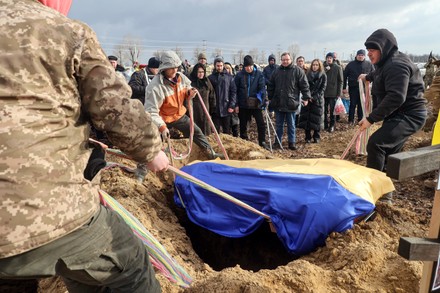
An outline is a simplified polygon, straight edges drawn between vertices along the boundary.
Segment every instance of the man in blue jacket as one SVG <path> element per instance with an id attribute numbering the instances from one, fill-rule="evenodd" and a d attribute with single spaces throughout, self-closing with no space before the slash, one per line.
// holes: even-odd
<path id="1" fill-rule="evenodd" d="M 252 58 L 249 54 L 244 57 L 243 70 L 238 73 L 235 78 L 235 82 L 237 90 L 237 101 L 238 105 L 235 111 L 239 113 L 240 125 L 240 137 L 243 139 L 248 140 L 247 127 L 249 121 L 254 117 L 257 123 L 258 137 L 259 145 L 267 149 L 268 147 L 265 142 L 265 132 L 266 130 L 261 108 L 265 105 L 266 101 L 265 79 L 261 71 L 255 66 Z"/>

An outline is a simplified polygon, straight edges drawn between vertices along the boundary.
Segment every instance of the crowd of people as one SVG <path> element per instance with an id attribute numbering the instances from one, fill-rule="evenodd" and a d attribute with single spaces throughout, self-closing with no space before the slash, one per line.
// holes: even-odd
<path id="1" fill-rule="evenodd" d="M 248 123 L 256 120 L 259 146 L 267 147 L 262 110 L 274 111 L 277 140 L 273 147 L 281 147 L 285 121 L 287 125 L 287 147 L 296 150 L 296 117 L 299 112 L 298 126 L 306 131 L 305 142 L 319 143 L 321 130 L 335 131 L 337 119 L 333 114 L 336 99 L 348 88 L 351 101 L 348 122 L 354 122 L 360 99 L 356 93 L 357 79 L 372 81 L 373 111 L 365 118 L 358 109 L 357 116 L 359 129 L 363 130 L 378 122 L 384 122 L 368 141 L 367 167 L 385 171 L 388 156 L 401 150 L 407 138 L 422 127 L 427 115 L 423 81 L 419 70 L 404 53 L 400 52 L 394 35 L 384 28 L 376 31 L 364 42 L 372 65 L 365 58 L 366 51 L 358 50 L 356 58 L 343 69 L 334 51 L 327 53 L 324 63 L 315 58 L 308 69 L 303 57 L 298 57 L 295 65 L 289 52 L 281 53 L 281 64 L 277 65 L 275 55 L 268 56 L 268 65 L 261 71 L 248 54 L 241 65 L 234 67 L 218 55 L 213 61 L 213 72 L 208 72 L 206 55 L 201 53 L 197 64 L 192 68 L 182 62 L 174 51 L 165 51 L 159 59 L 152 57 L 147 66 L 128 77 L 121 76 L 116 56 L 105 56 L 94 32 L 87 26 L 55 11 L 60 5 L 51 6 L 49 1 L 22 0 L 18 1 L 0 0 L 6 26 L 0 32 L 2 47 L 0 105 L 0 160 L 3 165 L 0 176 L 0 279 L 23 279 L 58 275 L 63 279 L 69 292 L 161 292 L 160 285 L 156 279 L 145 247 L 120 216 L 99 204 L 98 183 L 94 172 L 85 178 L 84 173 L 92 151 L 87 146 L 90 126 L 105 134 L 110 142 L 140 164 L 153 171 L 166 171 L 170 163 L 161 142 L 169 138 L 171 127 L 188 136 L 191 129 L 186 107 L 193 101 L 195 114 L 194 141 L 211 158 L 222 157 L 216 154 L 206 138 L 210 130 L 205 120 L 211 118 L 217 131 L 229 134 L 235 130 L 242 139 L 248 139 Z M 47 46 L 47 36 L 51 37 L 52 46 Z M 201 112 L 203 102 L 208 112 Z M 195 97 L 199 95 L 203 98 L 196 102 Z"/>

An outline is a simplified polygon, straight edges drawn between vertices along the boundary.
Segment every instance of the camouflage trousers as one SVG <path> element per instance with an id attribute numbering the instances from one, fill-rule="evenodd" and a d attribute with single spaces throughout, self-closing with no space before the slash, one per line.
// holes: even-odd
<path id="1" fill-rule="evenodd" d="M 146 249 L 141 241 L 133 233 L 120 216 L 100 205 L 100 208 L 90 222 L 79 229 L 61 238 L 33 250 L 8 258 L 0 259 L 0 279 L 22 279 L 48 277 L 58 275 L 63 279 L 69 292 L 161 292 L 160 285 L 156 279 Z"/>

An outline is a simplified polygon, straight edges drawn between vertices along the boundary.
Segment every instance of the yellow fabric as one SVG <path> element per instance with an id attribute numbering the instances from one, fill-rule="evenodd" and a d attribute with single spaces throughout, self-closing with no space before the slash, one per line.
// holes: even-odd
<path id="1" fill-rule="evenodd" d="M 210 161 L 217 163 L 237 168 L 250 168 L 278 172 L 301 174 L 328 175 L 334 178 L 339 184 L 351 192 L 374 204 L 382 195 L 395 190 L 392 180 L 382 172 L 352 163 L 344 160 L 321 158 L 317 159 L 310 159 L 288 160 L 279 159 L 269 160 L 253 160 L 249 161 L 225 160 L 220 160 Z"/>
<path id="2" fill-rule="evenodd" d="M 435 145 L 440 144 L 440 109 L 438 115 L 437 119 L 433 133 L 432 144 L 433 145 Z"/>

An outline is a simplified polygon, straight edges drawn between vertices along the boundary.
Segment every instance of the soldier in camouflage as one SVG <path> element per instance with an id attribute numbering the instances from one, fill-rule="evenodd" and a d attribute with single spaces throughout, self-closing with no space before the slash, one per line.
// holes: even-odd
<path id="1" fill-rule="evenodd" d="M 120 292 L 160 292 L 160 286 L 155 277 L 145 248 L 119 216 L 100 205 L 97 191 L 99 176 L 92 181 L 84 180 L 83 173 L 91 151 L 86 148 L 88 136 L 88 121 L 98 129 L 106 132 L 111 142 L 138 162 L 145 163 L 153 171 L 165 170 L 168 166 L 168 159 L 161 149 L 161 139 L 157 129 L 139 101 L 130 99 L 131 91 L 126 82 L 117 76 L 100 46 L 94 33 L 88 26 L 68 18 L 35 0 L 0 0 L 0 20 L 2 27 L 0 34 L 0 154 L 0 278 L 27 278 L 60 275 L 70 292 L 95 292 L 108 289 Z"/>

